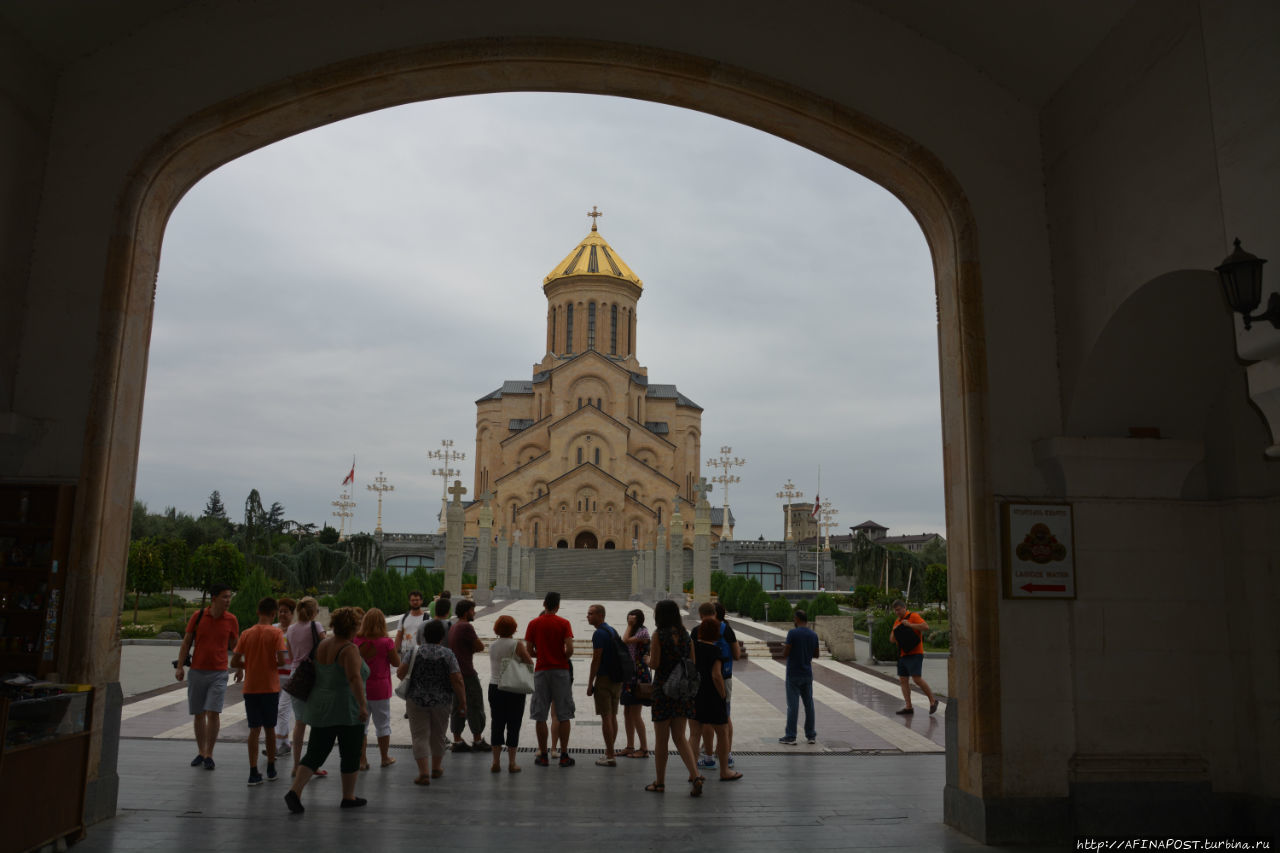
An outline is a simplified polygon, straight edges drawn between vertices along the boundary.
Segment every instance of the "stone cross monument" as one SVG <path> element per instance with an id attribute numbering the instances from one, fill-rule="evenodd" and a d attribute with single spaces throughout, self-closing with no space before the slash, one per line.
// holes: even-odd
<path id="1" fill-rule="evenodd" d="M 700 603 L 710 601 L 710 577 L 711 571 L 710 548 L 710 505 L 706 497 L 711 488 L 705 478 L 700 478 L 699 483 L 693 487 L 699 498 L 695 507 L 694 540 L 693 591 L 694 603 Z"/>
<path id="2" fill-rule="evenodd" d="M 487 491 L 477 497 L 483 503 L 478 515 L 479 528 L 477 558 L 477 579 L 474 599 L 477 604 L 489 604 L 493 601 L 490 589 L 490 566 L 493 549 L 492 527 L 493 515 L 489 502 L 494 496 L 493 492 Z"/>
<path id="3" fill-rule="evenodd" d="M 523 552 L 521 544 L 521 530 L 515 530 L 513 536 L 513 541 L 511 549 L 509 585 L 518 596 L 526 591 L 523 585 L 524 580 L 523 575 Z"/>
<path id="4" fill-rule="evenodd" d="M 502 526 L 498 534 L 496 568 L 496 579 L 498 587 L 509 591 L 510 584 L 509 563 L 509 544 L 506 527 Z"/>
<path id="5" fill-rule="evenodd" d="M 683 591 L 683 547 L 685 524 L 680 513 L 680 498 L 678 494 L 674 501 L 674 509 L 671 522 L 670 543 L 670 554 L 668 590 L 672 599 L 678 601 L 683 606 L 685 599 Z"/>
<path id="6" fill-rule="evenodd" d="M 463 541 L 465 518 L 460 496 L 467 493 L 467 489 L 461 485 L 460 481 L 456 480 L 447 492 L 453 497 L 447 509 L 446 554 L 444 586 L 457 596 L 461 593 L 462 571 Z"/>
<path id="7" fill-rule="evenodd" d="M 657 529 L 657 533 L 655 549 L 655 576 L 654 585 L 660 595 L 665 595 L 667 588 L 667 560 L 668 556 L 665 527 L 660 524 Z"/>

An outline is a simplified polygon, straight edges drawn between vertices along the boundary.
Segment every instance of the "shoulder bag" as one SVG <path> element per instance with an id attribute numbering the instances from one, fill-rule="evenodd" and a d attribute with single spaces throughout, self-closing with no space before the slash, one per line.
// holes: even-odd
<path id="1" fill-rule="evenodd" d="M 406 673 L 406 677 L 398 683 L 394 690 L 395 695 L 402 699 L 407 700 L 408 696 L 408 689 L 412 676 L 412 671 L 415 657 L 416 657 L 417 646 L 414 646 L 410 653 L 408 661 L 408 667 Z"/>
<path id="2" fill-rule="evenodd" d="M 319 641 L 318 632 L 313 619 L 311 623 L 311 630 L 313 645 L 308 655 L 298 663 L 293 673 L 283 687 L 284 691 L 303 701 L 307 700 L 315 685 L 316 675 L 314 657 Z"/>
<path id="3" fill-rule="evenodd" d="M 512 655 L 503 659 L 497 685 L 499 690 L 523 694 L 532 694 L 534 690 L 534 667 L 518 659 L 513 651 Z"/>

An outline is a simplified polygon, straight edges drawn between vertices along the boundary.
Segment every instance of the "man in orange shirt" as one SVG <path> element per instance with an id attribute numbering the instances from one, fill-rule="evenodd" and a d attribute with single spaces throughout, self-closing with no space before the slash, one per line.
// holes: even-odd
<path id="1" fill-rule="evenodd" d="M 235 615 L 228 611 L 232 596 L 230 586 L 215 583 L 210 589 L 211 605 L 191 616 L 175 663 L 175 680 L 188 682 L 188 712 L 193 715 L 198 754 L 191 762 L 191 766 L 215 770 L 212 754 L 218 735 L 228 679 L 228 654 L 235 648 L 240 626 Z M 235 679 L 238 684 L 244 671 L 238 670 Z M 191 667 L 189 679 L 184 669 L 187 664 Z M 189 665 L 187 659 L 188 651 L 192 657 Z"/>
<path id="2" fill-rule="evenodd" d="M 249 733 L 248 745 L 251 769 L 248 786 L 262 785 L 263 778 L 258 769 L 258 745 L 260 732 L 266 730 L 267 780 L 274 781 L 278 778 L 275 766 L 276 746 L 274 731 L 277 723 L 280 688 L 278 670 L 288 660 L 287 644 L 283 633 L 271 623 L 278 613 L 278 604 L 275 598 L 265 597 L 257 604 L 258 623 L 240 635 L 230 662 L 232 668 L 244 671 L 243 696 Z"/>
<path id="3" fill-rule="evenodd" d="M 937 710 L 938 702 L 927 682 L 922 678 L 922 668 L 924 653 L 922 634 L 928 627 L 927 622 L 917 613 L 908 611 L 903 600 L 899 599 L 892 602 L 892 607 L 897 617 L 890 632 L 890 640 L 899 647 L 899 656 L 897 668 L 901 688 L 906 706 L 895 713 L 899 715 L 915 714 L 912 704 L 909 680 L 913 680 L 925 693 L 930 703 L 929 713 L 933 714 Z M 913 631 L 915 636 L 909 637 L 905 643 L 899 640 L 897 628 L 903 624 L 908 631 Z"/>

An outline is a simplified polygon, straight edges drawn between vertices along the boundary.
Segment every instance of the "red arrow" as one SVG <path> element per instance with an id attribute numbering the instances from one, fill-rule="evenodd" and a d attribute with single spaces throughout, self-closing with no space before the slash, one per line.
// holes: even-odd
<path id="1" fill-rule="evenodd" d="M 1048 592 L 1065 592 L 1067 586 L 1063 585 L 1040 585 L 1028 583 L 1020 588 L 1027 592 L 1032 593 L 1043 591 Z"/>

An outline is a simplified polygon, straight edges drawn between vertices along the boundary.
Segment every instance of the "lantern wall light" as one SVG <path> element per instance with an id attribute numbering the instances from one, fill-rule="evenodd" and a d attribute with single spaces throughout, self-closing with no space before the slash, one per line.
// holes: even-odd
<path id="1" fill-rule="evenodd" d="M 1262 265 L 1267 262 L 1242 249 L 1240 240 L 1236 238 L 1234 242 L 1234 251 L 1215 269 L 1218 273 L 1228 302 L 1233 311 L 1242 315 L 1244 327 L 1247 331 L 1255 321 L 1269 321 L 1274 328 L 1280 329 L 1280 294 L 1270 293 L 1265 313 L 1255 315 L 1251 313 L 1261 304 L 1262 282 Z"/>

